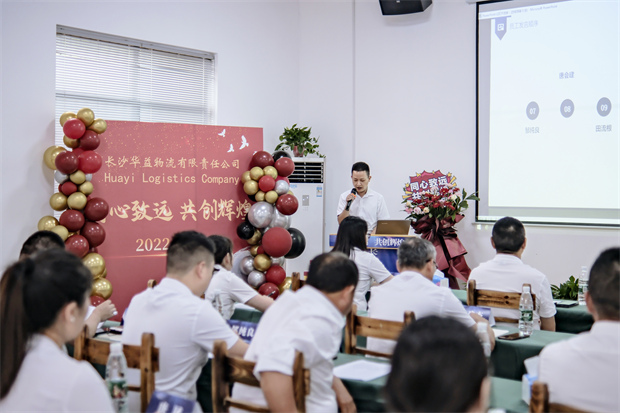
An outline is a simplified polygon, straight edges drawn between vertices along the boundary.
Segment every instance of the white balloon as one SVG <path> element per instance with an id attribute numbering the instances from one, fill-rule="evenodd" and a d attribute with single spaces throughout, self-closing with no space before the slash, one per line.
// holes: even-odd
<path id="1" fill-rule="evenodd" d="M 275 265 L 284 266 L 285 261 L 285 257 L 283 256 L 281 257 L 273 257 L 271 258 L 272 262 L 272 266 Z"/>
<path id="2" fill-rule="evenodd" d="M 274 212 L 270 223 L 268 227 L 268 228 L 277 227 L 281 227 L 288 230 L 290 228 L 291 222 L 291 217 L 289 214 L 288 216 L 281 213 L 276 209 L 278 208 L 274 208 Z"/>
<path id="3" fill-rule="evenodd" d="M 251 256 L 247 256 L 243 258 L 242 259 L 240 263 L 240 270 L 242 274 L 248 276 L 254 269 L 253 263 L 254 259 L 255 258 Z"/>
<path id="4" fill-rule="evenodd" d="M 254 227 L 259 228 L 263 228 L 267 227 L 270 223 L 272 218 L 274 209 L 275 209 L 273 205 L 263 201 L 255 204 L 251 206 L 248 212 L 248 218 L 250 222 Z"/>
<path id="5" fill-rule="evenodd" d="M 275 186 L 274 189 L 278 195 L 282 195 L 287 193 L 290 189 L 290 185 L 284 180 L 279 180 L 275 182 Z"/>
<path id="6" fill-rule="evenodd" d="M 85 177 L 86 181 L 91 181 L 93 176 L 92 172 L 91 174 L 85 174 Z"/>
<path id="7" fill-rule="evenodd" d="M 265 276 L 262 272 L 255 270 L 248 275 L 248 284 L 254 288 L 257 288 L 261 286 L 266 280 Z"/>
<path id="8" fill-rule="evenodd" d="M 54 173 L 54 178 L 57 183 L 60 184 L 64 183 L 68 178 L 68 175 L 64 174 L 61 172 L 57 170 Z"/>

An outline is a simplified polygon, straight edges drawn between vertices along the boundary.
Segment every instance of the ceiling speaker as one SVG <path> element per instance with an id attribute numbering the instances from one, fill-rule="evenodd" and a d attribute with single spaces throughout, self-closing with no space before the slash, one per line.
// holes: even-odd
<path id="1" fill-rule="evenodd" d="M 380 2 L 382 13 L 384 15 L 397 15 L 415 13 L 422 12 L 428 8 L 432 4 L 432 0 L 379 0 Z"/>

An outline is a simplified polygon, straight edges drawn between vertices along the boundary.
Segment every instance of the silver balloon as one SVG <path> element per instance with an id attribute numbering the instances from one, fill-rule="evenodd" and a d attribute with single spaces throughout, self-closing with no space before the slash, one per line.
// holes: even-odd
<path id="1" fill-rule="evenodd" d="M 266 280 L 265 276 L 262 272 L 255 270 L 248 275 L 248 284 L 254 288 L 257 288 L 261 286 Z"/>
<path id="2" fill-rule="evenodd" d="M 290 187 L 289 183 L 288 183 L 284 180 L 279 180 L 275 182 L 275 187 L 274 189 L 278 195 L 282 195 L 287 193 L 289 191 Z"/>
<path id="3" fill-rule="evenodd" d="M 291 216 L 289 215 L 285 215 L 279 212 L 277 208 L 274 208 L 274 212 L 270 223 L 268 228 L 277 227 L 281 227 L 288 230 L 290 228 L 291 222 Z"/>
<path id="4" fill-rule="evenodd" d="M 248 276 L 254 269 L 253 263 L 254 259 L 255 258 L 251 256 L 247 256 L 243 258 L 242 259 L 240 263 L 240 270 L 242 274 Z"/>
<path id="5" fill-rule="evenodd" d="M 91 181 L 93 177 L 93 176 L 92 172 L 91 174 L 85 174 L 85 180 L 87 181 Z"/>
<path id="6" fill-rule="evenodd" d="M 272 266 L 275 265 L 284 266 L 285 261 L 285 257 L 283 256 L 281 257 L 273 257 L 271 258 L 272 262 Z"/>
<path id="7" fill-rule="evenodd" d="M 61 172 L 57 170 L 54 173 L 54 178 L 57 183 L 60 184 L 64 183 L 68 178 L 68 175 L 64 174 Z"/>
<path id="8" fill-rule="evenodd" d="M 270 223 L 275 209 L 273 205 L 263 201 L 262 202 L 258 202 L 250 207 L 248 214 L 248 218 L 250 222 L 254 227 L 259 228 L 263 228 L 267 227 Z"/>

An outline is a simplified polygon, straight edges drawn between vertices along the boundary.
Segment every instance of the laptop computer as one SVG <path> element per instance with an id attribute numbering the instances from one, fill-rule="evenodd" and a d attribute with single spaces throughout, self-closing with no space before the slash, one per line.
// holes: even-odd
<path id="1" fill-rule="evenodd" d="M 375 234 L 380 235 L 409 235 L 410 222 L 409 220 L 378 220 Z"/>

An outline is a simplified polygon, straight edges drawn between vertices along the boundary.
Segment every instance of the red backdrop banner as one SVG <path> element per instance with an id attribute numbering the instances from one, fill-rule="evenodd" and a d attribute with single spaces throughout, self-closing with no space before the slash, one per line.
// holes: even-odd
<path id="1" fill-rule="evenodd" d="M 165 274 L 165 255 L 171 237 L 175 232 L 192 229 L 205 233 L 226 235 L 235 242 L 235 249 L 245 246 L 235 235 L 237 226 L 246 216 L 250 204 L 240 184 L 241 174 L 248 169 L 252 155 L 263 147 L 262 128 L 113 121 L 107 121 L 108 127 L 98 151 L 103 159 L 103 167 L 93 176 L 94 196 L 104 198 L 110 206 L 109 215 L 101 222 L 106 232 L 106 241 L 97 249 L 106 261 L 107 278 L 113 285 L 112 299 L 121 314 L 135 294 L 145 289 L 149 279 L 161 279 Z"/>

